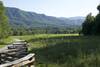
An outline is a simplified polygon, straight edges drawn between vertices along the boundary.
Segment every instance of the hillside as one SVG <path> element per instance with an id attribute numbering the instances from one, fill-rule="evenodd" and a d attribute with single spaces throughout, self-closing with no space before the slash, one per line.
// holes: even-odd
<path id="1" fill-rule="evenodd" d="M 80 17 L 78 19 L 75 17 L 71 19 L 72 18 L 60 18 L 49 16 L 44 15 L 46 14 L 38 14 L 34 12 L 29 12 L 21 10 L 17 8 L 15 8 L 7 7 L 6 10 L 6 14 L 8 17 L 9 21 L 11 25 L 11 26 L 15 27 L 19 27 L 32 28 L 39 28 L 37 27 L 41 28 L 45 28 L 49 27 L 54 28 L 54 27 L 59 28 L 63 28 L 61 27 L 66 28 L 71 28 L 80 27 L 84 20 L 84 18 Z"/>

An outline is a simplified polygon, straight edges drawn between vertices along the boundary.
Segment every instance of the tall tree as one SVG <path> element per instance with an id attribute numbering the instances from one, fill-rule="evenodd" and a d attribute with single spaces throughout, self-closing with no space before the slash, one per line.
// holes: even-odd
<path id="1" fill-rule="evenodd" d="M 9 32 L 9 26 L 7 16 L 5 14 L 5 7 L 4 7 L 2 2 L 0 0 L 0 39 L 7 37 Z"/>
<path id="2" fill-rule="evenodd" d="M 99 6 L 98 4 L 97 9 L 99 12 L 95 18 L 95 19 L 94 32 L 92 32 L 96 35 L 100 35 L 100 4 Z"/>
<path id="3" fill-rule="evenodd" d="M 94 15 L 93 17 L 91 13 L 87 15 L 86 19 L 82 25 L 82 32 L 84 35 L 88 35 L 92 34 L 92 30 L 94 23 Z"/>
<path id="4" fill-rule="evenodd" d="M 98 5 L 97 8 L 99 11 L 100 14 L 100 5 Z"/>

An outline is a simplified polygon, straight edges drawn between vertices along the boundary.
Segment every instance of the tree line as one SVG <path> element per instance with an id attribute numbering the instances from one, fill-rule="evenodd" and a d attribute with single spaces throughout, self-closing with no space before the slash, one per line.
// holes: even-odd
<path id="1" fill-rule="evenodd" d="M 55 28 L 57 27 L 53 28 L 54 27 L 50 28 L 49 27 L 45 28 L 38 28 L 40 27 L 34 28 L 29 28 L 19 27 L 17 28 L 11 28 L 11 30 L 10 34 L 15 36 L 18 35 L 27 35 L 40 34 L 66 34 L 77 33 L 81 30 L 79 29 L 73 29 L 69 28 L 71 29 L 65 28 Z"/>
<path id="2" fill-rule="evenodd" d="M 100 35 L 100 4 L 99 6 L 98 4 L 97 9 L 99 12 L 95 17 L 91 15 L 93 14 L 92 13 L 88 14 L 86 18 L 86 19 L 82 25 L 82 29 L 81 33 L 83 33 L 85 35 Z"/>

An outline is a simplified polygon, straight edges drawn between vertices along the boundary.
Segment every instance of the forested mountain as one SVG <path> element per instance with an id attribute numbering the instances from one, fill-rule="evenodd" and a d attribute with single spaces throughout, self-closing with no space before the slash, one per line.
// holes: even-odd
<path id="1" fill-rule="evenodd" d="M 65 28 L 66 27 L 67 28 L 71 28 L 72 26 L 72 28 L 76 27 L 80 27 L 84 20 L 84 18 L 82 17 L 75 18 L 77 17 L 69 18 L 60 18 L 49 16 L 47 16 L 43 14 L 38 14 L 34 12 L 29 12 L 21 10 L 16 8 L 6 7 L 6 15 L 8 16 L 10 24 L 12 25 L 10 26 L 12 26 L 16 27 L 14 26 L 18 27 L 33 28 L 39 28 L 37 27 L 41 28 L 45 28 L 49 27 L 53 28 L 51 27 L 62 28 L 62 27 Z"/>

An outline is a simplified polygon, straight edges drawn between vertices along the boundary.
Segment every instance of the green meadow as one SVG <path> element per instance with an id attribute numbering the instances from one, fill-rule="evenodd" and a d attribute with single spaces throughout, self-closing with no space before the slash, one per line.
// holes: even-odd
<path id="1" fill-rule="evenodd" d="M 22 39 L 28 41 L 30 45 L 29 46 L 29 52 L 37 54 L 35 55 L 36 59 L 36 63 L 35 61 L 36 67 L 100 67 L 100 36 L 79 36 L 79 34 L 36 34 L 38 35 L 33 35 L 17 36 L 12 36 L 6 39 L 4 39 L 4 42 L 10 43 L 11 42 L 15 39 Z M 2 47 L 1 45 L 0 47 Z"/>

